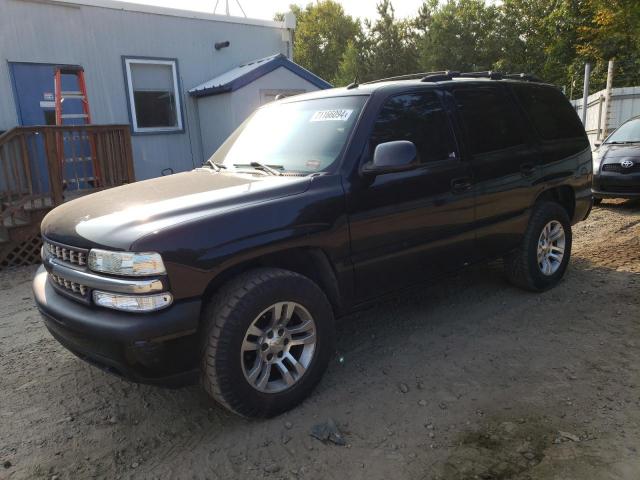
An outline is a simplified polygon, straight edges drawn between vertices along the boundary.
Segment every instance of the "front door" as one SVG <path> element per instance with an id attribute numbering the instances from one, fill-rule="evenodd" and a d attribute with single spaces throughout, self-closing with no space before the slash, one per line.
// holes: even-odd
<path id="1" fill-rule="evenodd" d="M 469 165 L 460 158 L 448 115 L 436 91 L 400 94 L 387 99 L 378 114 L 361 163 L 369 161 L 376 146 L 381 143 L 396 140 L 410 140 L 416 145 L 420 163 L 419 168 L 406 172 L 380 175 L 372 179 L 355 182 L 347 195 L 347 207 L 350 225 L 352 256 L 355 274 L 357 301 L 366 300 L 401 287 L 427 280 L 443 271 L 460 267 L 472 256 L 473 245 L 474 197 Z"/>
<path id="2" fill-rule="evenodd" d="M 48 64 L 11 62 L 10 66 L 17 107 L 18 120 L 21 126 L 56 125 L 55 107 L 54 77 L 56 65 Z M 93 183 L 93 167 L 91 149 L 86 136 L 78 132 L 61 134 L 58 144 L 63 151 L 59 158 L 62 163 L 63 180 L 65 191 L 91 187 Z M 39 177 L 33 184 L 42 191 L 37 193 L 49 192 L 49 178 L 45 155 L 43 138 L 35 137 L 33 141 L 29 142 L 31 169 Z M 62 110 L 64 114 L 79 115 L 83 113 L 82 104 L 80 98 L 68 98 L 63 101 Z M 80 89 L 76 75 L 63 74 L 61 78 L 62 92 L 72 92 L 77 95 Z M 64 119 L 63 125 L 84 124 L 85 119 L 79 117 Z"/>

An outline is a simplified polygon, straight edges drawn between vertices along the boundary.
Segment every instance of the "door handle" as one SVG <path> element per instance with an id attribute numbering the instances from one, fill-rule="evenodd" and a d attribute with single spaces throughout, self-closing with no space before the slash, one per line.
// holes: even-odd
<path id="1" fill-rule="evenodd" d="M 460 178 L 456 178 L 451 181 L 451 188 L 453 193 L 463 193 L 471 190 L 472 186 L 471 179 L 467 177 Z"/>
<path id="2" fill-rule="evenodd" d="M 520 167 L 521 174 L 526 177 L 528 177 L 533 176 L 536 172 L 536 166 L 532 164 L 522 164 Z"/>

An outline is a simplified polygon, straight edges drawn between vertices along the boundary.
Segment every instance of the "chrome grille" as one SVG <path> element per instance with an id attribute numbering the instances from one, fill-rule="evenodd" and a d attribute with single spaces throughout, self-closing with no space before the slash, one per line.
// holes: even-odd
<path id="1" fill-rule="evenodd" d="M 55 274 L 51 273 L 50 272 L 49 276 L 52 282 L 57 285 L 63 288 L 72 293 L 80 295 L 84 297 L 88 293 L 89 289 L 87 286 L 65 279 Z"/>
<path id="2" fill-rule="evenodd" d="M 48 255 L 62 261 L 79 266 L 85 266 L 87 262 L 87 252 L 85 251 L 55 244 L 50 242 L 45 239 L 43 243 L 45 251 Z"/>

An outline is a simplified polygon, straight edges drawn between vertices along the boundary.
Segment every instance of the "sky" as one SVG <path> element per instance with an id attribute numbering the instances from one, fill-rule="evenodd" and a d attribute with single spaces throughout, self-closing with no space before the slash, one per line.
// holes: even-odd
<path id="1" fill-rule="evenodd" d="M 294 3 L 304 6 L 312 0 L 239 0 L 247 16 L 253 18 L 272 20 L 274 13 L 287 11 L 290 4 Z M 208 12 L 212 13 L 217 0 L 127 0 L 134 3 L 141 3 L 158 6 Z M 379 0 L 338 0 L 344 8 L 347 14 L 362 18 L 376 18 L 376 4 Z M 424 0 L 392 0 L 397 18 L 402 18 L 415 15 Z M 228 0 L 230 15 L 243 16 L 236 0 Z M 226 0 L 220 0 L 216 13 L 225 14 Z"/>

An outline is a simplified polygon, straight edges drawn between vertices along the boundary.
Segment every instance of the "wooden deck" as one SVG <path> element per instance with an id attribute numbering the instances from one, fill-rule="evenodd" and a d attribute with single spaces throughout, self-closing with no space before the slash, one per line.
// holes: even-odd
<path id="1" fill-rule="evenodd" d="M 41 243 L 39 229 L 41 220 L 48 211 L 64 202 L 73 198 L 135 181 L 129 125 L 79 125 L 75 126 L 39 126 L 17 127 L 0 135 L 0 268 L 38 263 Z"/>

